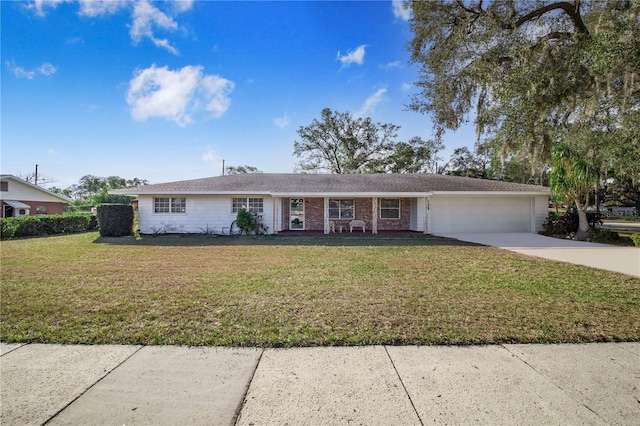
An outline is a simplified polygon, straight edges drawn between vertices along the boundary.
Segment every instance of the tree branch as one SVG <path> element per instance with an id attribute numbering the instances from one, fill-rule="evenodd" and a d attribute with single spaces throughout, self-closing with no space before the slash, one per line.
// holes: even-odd
<path id="1" fill-rule="evenodd" d="M 535 19 L 553 10 L 562 9 L 572 20 L 577 31 L 580 33 L 588 35 L 589 33 L 588 29 L 584 23 L 577 6 L 568 2 L 562 1 L 561 2 L 550 4 L 535 10 L 521 17 L 512 24 L 501 23 L 503 29 L 513 29 L 518 28 L 525 23 Z"/>

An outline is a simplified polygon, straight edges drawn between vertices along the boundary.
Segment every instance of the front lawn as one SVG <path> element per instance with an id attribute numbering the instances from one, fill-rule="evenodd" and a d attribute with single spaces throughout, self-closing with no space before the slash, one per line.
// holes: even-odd
<path id="1" fill-rule="evenodd" d="M 481 344 L 511 342 L 551 342 L 640 341 L 640 278 L 533 258 L 493 248 L 431 237 L 337 236 L 191 237 L 99 238 L 97 233 L 1 241 L 1 307 L 0 340 L 7 342 L 216 345 L 237 346 L 294 346 L 396 344 Z"/>

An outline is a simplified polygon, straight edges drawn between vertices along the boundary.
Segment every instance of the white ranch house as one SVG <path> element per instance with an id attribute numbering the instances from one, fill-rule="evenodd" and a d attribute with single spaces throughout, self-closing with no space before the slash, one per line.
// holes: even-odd
<path id="1" fill-rule="evenodd" d="M 364 221 L 366 232 L 377 233 L 381 231 L 410 231 L 434 234 L 457 232 L 520 232 L 535 233 L 540 231 L 548 213 L 549 187 L 431 174 L 363 174 L 341 175 L 317 174 L 264 174 L 260 173 L 223 176 L 142 186 L 111 191 L 115 194 L 138 196 L 139 231 L 146 234 L 158 232 L 200 233 L 207 229 L 222 232 L 228 229 L 240 209 L 245 208 L 262 216 L 270 234 L 285 231 L 349 232 L 352 220 Z M 354 232 L 363 232 L 359 226 Z"/>

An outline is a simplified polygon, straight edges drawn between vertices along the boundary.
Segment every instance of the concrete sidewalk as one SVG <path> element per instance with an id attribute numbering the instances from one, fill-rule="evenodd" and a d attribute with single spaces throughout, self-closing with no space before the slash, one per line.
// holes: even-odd
<path id="1" fill-rule="evenodd" d="M 555 238 L 529 233 L 448 233 L 439 236 L 493 246 L 531 256 L 570 263 L 632 275 L 640 277 L 640 248 L 634 247 L 625 247 Z"/>
<path id="2" fill-rule="evenodd" d="M 604 343 L 573 345 L 511 345 L 464 347 L 389 347 L 385 346 L 278 349 L 253 349 L 117 346 L 31 345 L 1 345 L 1 423 L 5 425 L 48 424 L 136 425 L 221 424 L 257 425 L 308 424 L 420 425 L 425 424 L 636 424 L 640 415 L 640 343 Z"/>

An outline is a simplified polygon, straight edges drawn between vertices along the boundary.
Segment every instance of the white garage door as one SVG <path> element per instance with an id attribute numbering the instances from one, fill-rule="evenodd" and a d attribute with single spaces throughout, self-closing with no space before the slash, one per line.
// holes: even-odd
<path id="1" fill-rule="evenodd" d="M 481 232 L 531 232 L 531 197 L 477 197 L 473 198 L 445 197 L 432 197 L 429 211 L 431 228 L 430 233 Z"/>

